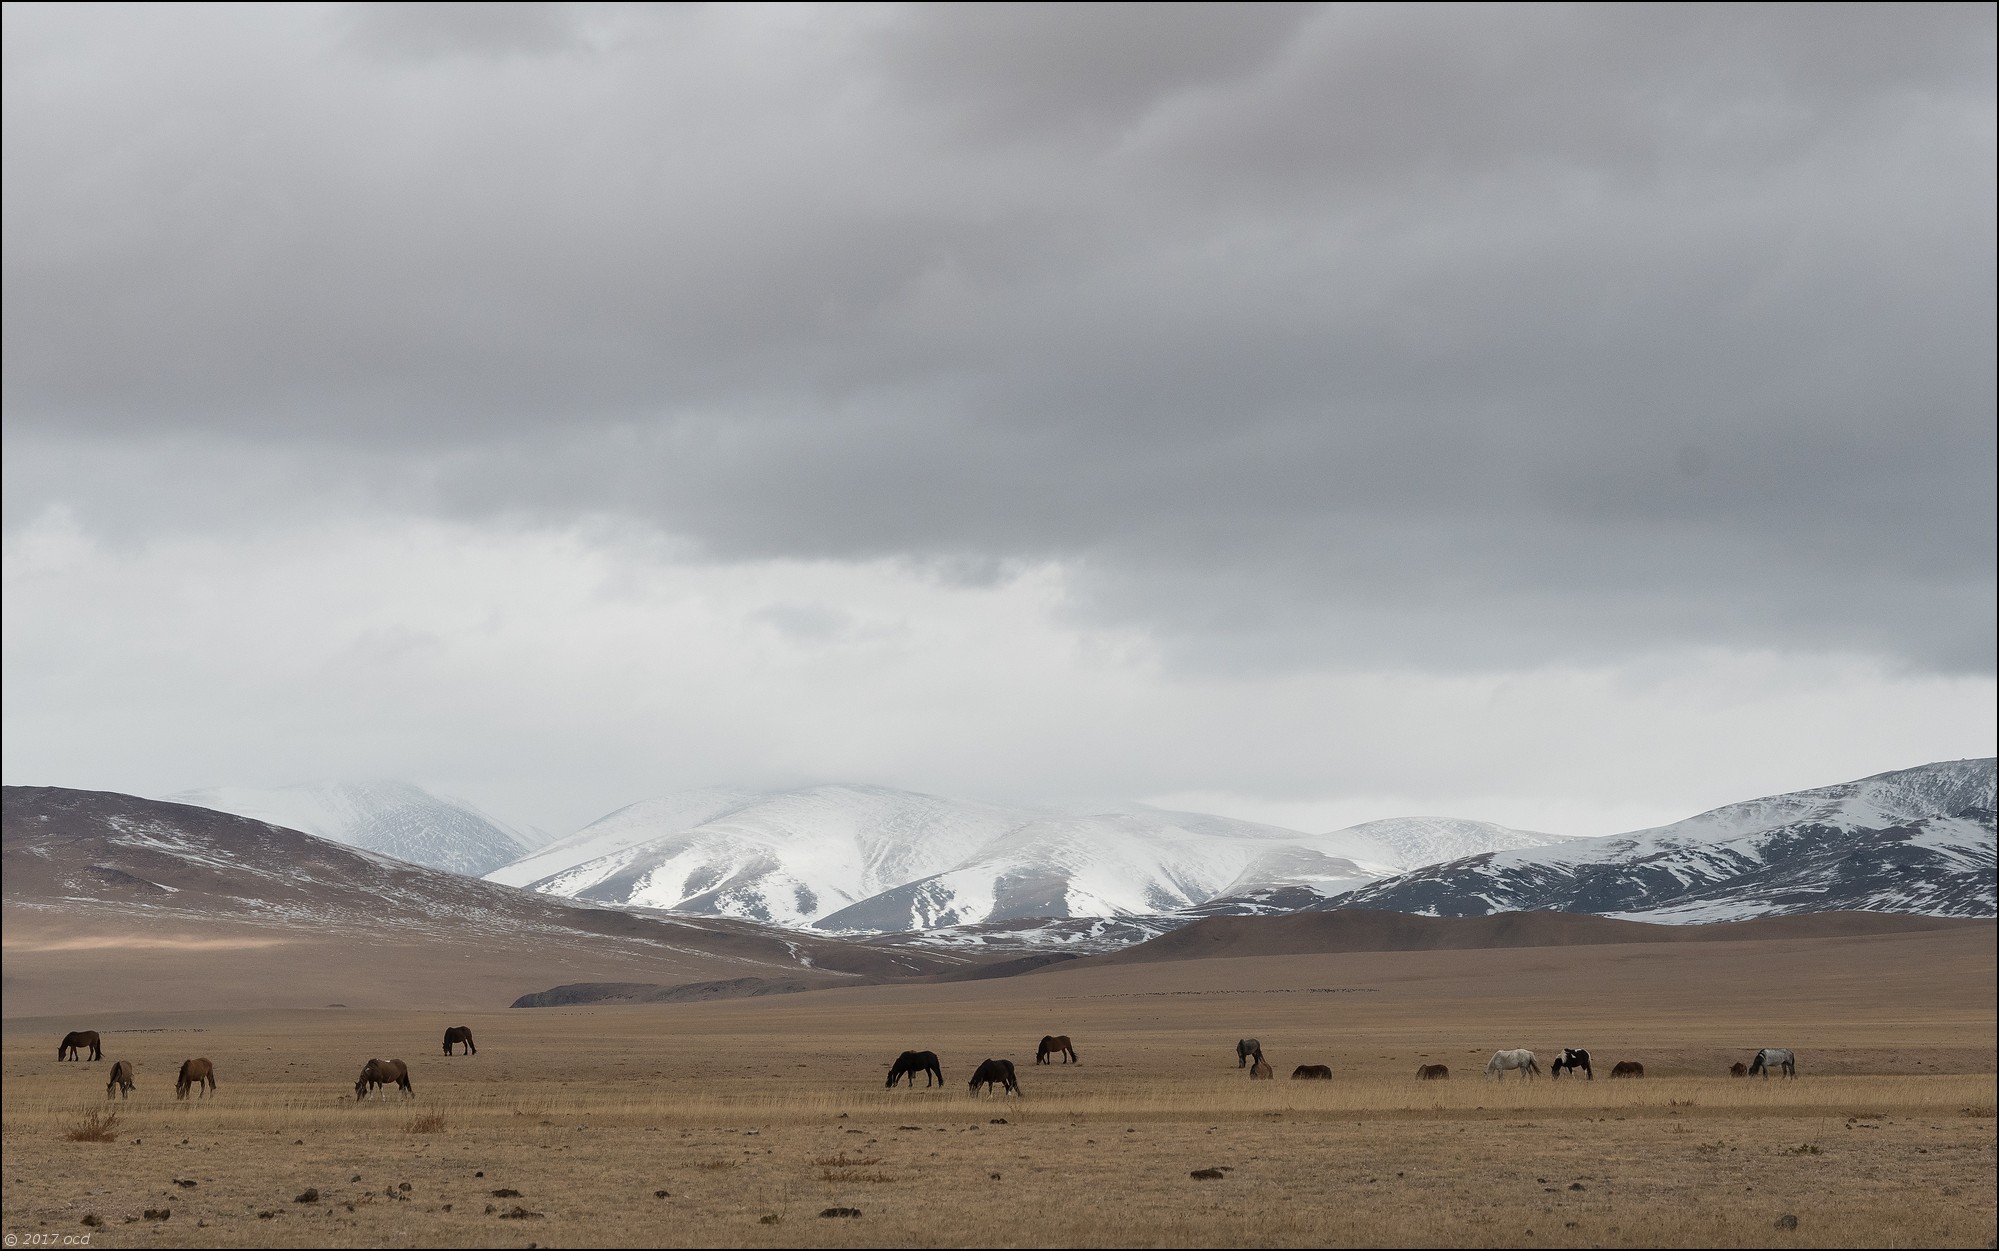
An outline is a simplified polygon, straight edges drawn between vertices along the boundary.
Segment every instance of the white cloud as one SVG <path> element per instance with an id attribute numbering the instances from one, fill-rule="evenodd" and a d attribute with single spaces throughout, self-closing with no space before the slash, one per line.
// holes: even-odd
<path id="1" fill-rule="evenodd" d="M 1993 748 L 1990 680 L 1891 672 L 1863 659 L 1685 650 L 1609 667 L 1451 675 L 1316 668 L 1279 675 L 1185 675 L 1160 664 L 1154 642 L 1135 630 L 1080 627 L 1067 609 L 1068 570 L 1045 564 L 985 583 L 942 580 L 901 562 L 696 561 L 619 528 L 495 529 L 400 516 L 241 536 L 183 535 L 126 545 L 93 542 L 54 516 L 5 543 L 5 775 L 10 782 L 60 783 L 161 794 L 210 784 L 278 784 L 325 776 L 412 776 L 556 831 L 630 801 L 685 786 L 859 780 L 1007 800 L 1119 794 L 1316 829 L 1411 812 L 1471 816 L 1560 833 L 1605 833 L 1758 794 Z"/>

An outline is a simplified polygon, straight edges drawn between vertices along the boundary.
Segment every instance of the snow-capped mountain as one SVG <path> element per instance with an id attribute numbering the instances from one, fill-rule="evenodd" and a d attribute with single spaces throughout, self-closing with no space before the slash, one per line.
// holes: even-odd
<path id="1" fill-rule="evenodd" d="M 1348 840 L 1202 814 L 1174 813 L 1135 805 L 1096 814 L 1013 808 L 868 786 L 834 785 L 775 792 L 697 791 L 634 804 L 487 876 L 492 880 L 590 901 L 736 916 L 790 926 L 865 932 L 896 932 L 1041 917 L 1103 917 L 1158 914 L 1211 898 L 1248 875 L 1306 877 L 1328 893 L 1378 879 L 1398 867 L 1392 862 L 1345 856 Z M 1373 854 L 1379 846 L 1364 840 L 1354 844 Z"/>
<path id="2" fill-rule="evenodd" d="M 1572 837 L 1510 828 L 1496 823 L 1459 818 L 1414 816 L 1371 821 L 1348 827 L 1336 833 L 1350 842 L 1365 839 L 1381 848 L 1376 858 L 1405 870 L 1489 852 L 1527 848 L 1573 841 Z"/>
<path id="3" fill-rule="evenodd" d="M 1162 917 L 1215 900 L 1255 897 L 1243 910 L 1268 912 L 1273 893 L 1314 901 L 1341 894 L 1433 857 L 1553 841 L 1553 837 L 1475 821 L 1412 817 L 1318 835 L 1214 815 L 1123 803 L 1079 808 L 1013 808 L 870 786 L 834 785 L 783 791 L 692 790 L 632 805 L 487 875 L 491 880 L 593 902 L 742 917 L 787 926 L 862 933 L 892 933 L 1009 923 L 1029 918 Z"/>
<path id="4" fill-rule="evenodd" d="M 1330 908 L 1363 907 L 1448 916 L 1556 909 L 1661 921 L 1707 921 L 1835 910 L 1914 912 L 1942 916 L 1987 917 L 1995 915 L 1995 760 L 1985 758 L 1931 764 L 1826 787 L 1729 804 L 1671 825 L 1608 837 L 1478 855 L 1420 869 L 1356 890 L 1322 906 Z"/>
<path id="5" fill-rule="evenodd" d="M 462 801 L 439 797 L 405 781 L 319 782 L 270 789 L 218 788 L 183 792 L 165 797 L 166 801 L 202 807 L 309 833 L 325 839 L 428 867 L 478 877 L 516 860 L 541 840 L 500 822 Z"/>
<path id="6" fill-rule="evenodd" d="M 752 793 L 704 790 L 647 801 L 616 811 L 572 836 L 488 875 L 491 880 L 596 903 L 628 904 L 702 914 L 727 915 L 799 928 L 896 885 L 949 868 L 1019 824 L 1019 815 L 1002 808 L 874 787 L 823 786 L 791 791 Z"/>

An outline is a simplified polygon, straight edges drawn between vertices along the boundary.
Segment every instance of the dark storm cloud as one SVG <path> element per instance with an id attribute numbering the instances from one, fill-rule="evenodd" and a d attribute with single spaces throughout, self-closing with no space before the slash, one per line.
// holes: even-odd
<path id="1" fill-rule="evenodd" d="M 8 10 L 5 359 L 10 523 L 58 500 L 99 525 L 187 509 L 141 470 L 181 457 L 209 501 L 267 496 L 228 479 L 277 459 L 344 506 L 554 518 L 604 511 L 644 518 L 716 557 L 909 558 L 955 575 L 1056 558 L 1082 570 L 1076 612 L 1150 624 L 1186 664 L 1404 663 L 1483 666 L 1601 657 L 1662 645 L 1858 649 L 1921 667 L 1991 672 L 1994 648 L 1994 16 L 1989 6 L 1786 9 L 956 8 L 749 11 L 430 6 L 339 13 L 191 10 L 99 16 Z M 134 489 L 92 494 L 93 465 L 115 480 L 123 457 Z"/>

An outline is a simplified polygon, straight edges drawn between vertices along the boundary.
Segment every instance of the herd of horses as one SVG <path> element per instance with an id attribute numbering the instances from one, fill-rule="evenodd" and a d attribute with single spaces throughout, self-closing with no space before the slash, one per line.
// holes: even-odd
<path id="1" fill-rule="evenodd" d="M 369 1059 L 355 1084 L 355 1100 L 364 1099 L 368 1093 L 393 1087 L 414 1099 L 408 1066 L 401 1060 Z M 185 1059 L 180 1067 L 175 1085 L 176 1099 L 184 1100 L 197 1091 L 202 1099 L 216 1091 L 215 1067 L 207 1057 Z M 97 1031 L 73 1031 L 65 1035 L 58 1048 L 58 1060 L 81 1060 L 86 1049 L 92 1062 L 103 1060 L 101 1038 Z M 127 1059 L 113 1062 L 106 1088 L 106 1098 L 128 1099 L 136 1086 L 136 1067 Z M 469 1027 L 457 1026 L 445 1030 L 443 1049 L 445 1055 L 457 1054 L 452 1048 L 462 1045 L 469 1056 L 478 1054 Z M 1011 1065 L 1006 1070 L 1011 1079 Z"/>
<path id="2" fill-rule="evenodd" d="M 1747 1066 L 1737 1061 L 1729 1067 L 1730 1077 L 1748 1077 L 1760 1074 L 1767 1080 L 1772 1070 L 1778 1070 L 1791 1079 L 1797 1077 L 1795 1052 L 1782 1048 L 1763 1048 L 1758 1051 Z M 1485 1073 L 1488 1078 L 1499 1079 L 1506 1071 L 1518 1070 L 1524 1080 L 1539 1075 L 1540 1070 L 1535 1052 L 1523 1049 L 1497 1051 L 1488 1062 Z M 1550 1066 L 1550 1079 L 1557 1079 L 1565 1072 L 1581 1071 L 1587 1080 L 1594 1080 L 1590 1053 L 1586 1049 L 1564 1048 Z M 1619 1061 L 1609 1071 L 1612 1078 L 1641 1078 L 1645 1076 L 1644 1064 L 1636 1061 Z M 1418 1070 L 1418 1078 L 1426 1080 L 1448 1077 L 1448 1070 L 1443 1065 L 1425 1065 Z"/>
<path id="3" fill-rule="evenodd" d="M 935 1052 L 910 1050 L 900 1054 L 891 1065 L 886 1085 L 892 1089 L 906 1078 L 911 1089 L 918 1072 L 925 1075 L 926 1087 L 943 1084 L 939 1060 Z M 1796 1078 L 1795 1054 L 1786 1048 L 1762 1048 L 1748 1065 L 1733 1063 L 1729 1071 L 1732 1077 L 1763 1075 L 1766 1080 L 1772 1070 Z M 1508 1071 L 1518 1071 L 1524 1080 L 1541 1075 L 1537 1053 L 1526 1049 L 1502 1049 L 1495 1052 L 1485 1067 L 1486 1077 L 1499 1080 Z M 1011 1061 L 989 1058 L 979 1066 L 969 1085 L 976 1095 L 983 1084 L 989 1094 L 996 1083 L 1015 1095 L 1020 1093 Z M 1235 1045 L 1239 1069 L 1248 1069 L 1250 1080 L 1274 1080 L 1275 1071 L 1265 1058 L 1259 1039 L 1243 1038 Z M 1580 1072 L 1587 1081 L 1595 1078 L 1589 1050 L 1564 1047 L 1548 1067 L 1551 1079 Z M 1076 1059 L 1068 1036 L 1045 1036 L 1037 1050 L 1037 1063 L 1051 1063 L 1051 1054 L 1067 1052 L 1066 1064 Z M 1291 1080 L 1330 1081 L 1334 1077 L 1332 1067 L 1322 1064 L 1300 1064 L 1291 1072 Z M 1644 1078 L 1646 1069 L 1640 1061 L 1618 1061 L 1609 1072 L 1612 1079 Z M 1417 1080 L 1448 1080 L 1451 1072 L 1444 1064 L 1423 1064 L 1416 1071 Z"/>
<path id="4" fill-rule="evenodd" d="M 408 1065 L 403 1060 L 370 1058 L 363 1067 L 354 1087 L 356 1102 L 393 1087 L 409 1098 L 415 1098 Z M 940 1061 L 934 1051 L 905 1050 L 892 1062 L 885 1087 L 892 1089 L 906 1079 L 911 1089 L 918 1074 L 925 1076 L 925 1088 L 944 1085 Z M 969 1092 L 1021 1094 L 1013 1061 L 989 1057 L 976 1067 L 969 1084 Z M 1749 1064 L 1733 1063 L 1728 1071 L 1732 1077 L 1770 1076 L 1774 1070 L 1793 1080 L 1797 1075 L 1796 1054 L 1788 1048 L 1758 1049 Z M 214 1065 L 208 1058 L 190 1058 L 181 1065 L 176 1083 L 176 1098 L 184 1100 L 197 1090 L 204 1099 L 216 1090 Z M 1524 1081 L 1540 1075 L 1537 1053 L 1526 1049 L 1495 1050 L 1484 1071 L 1487 1079 L 1502 1079 L 1506 1071 L 1518 1071 Z M 71 1031 L 59 1043 L 58 1060 L 81 1060 L 102 1061 L 102 1039 L 97 1031 Z M 1239 1069 L 1248 1069 L 1251 1080 L 1273 1080 L 1275 1075 L 1257 1038 L 1243 1038 L 1235 1045 Z M 1551 1080 L 1579 1072 L 1589 1081 L 1594 1077 L 1591 1055 L 1586 1049 L 1564 1047 L 1548 1067 Z M 1043 1036 L 1036 1050 L 1036 1064 L 1052 1064 L 1054 1055 L 1063 1055 L 1063 1064 L 1081 1063 L 1069 1035 Z M 121 1059 L 112 1064 L 105 1098 L 129 1098 L 136 1085 L 133 1063 Z M 447 1028 L 442 1045 L 444 1055 L 478 1054 L 469 1026 Z M 1300 1064 L 1292 1071 L 1291 1080 L 1331 1081 L 1333 1068 L 1322 1064 Z M 1644 1064 L 1629 1060 L 1616 1063 L 1609 1072 L 1612 1079 L 1645 1077 Z M 1416 1071 L 1417 1080 L 1447 1080 L 1451 1074 L 1446 1064 L 1423 1064 Z"/>

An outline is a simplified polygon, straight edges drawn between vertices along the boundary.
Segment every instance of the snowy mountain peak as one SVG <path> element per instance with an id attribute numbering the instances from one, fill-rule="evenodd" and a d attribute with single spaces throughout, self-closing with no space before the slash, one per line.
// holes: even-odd
<path id="1" fill-rule="evenodd" d="M 1725 805 L 1671 825 L 1624 834 L 1477 856 L 1420 869 L 1354 892 L 1331 904 L 1447 915 L 1481 915 L 1497 911 L 1578 911 L 1660 921 L 1710 921 L 1831 910 L 1886 911 L 1988 917 L 1995 913 L 1994 759 L 1988 758 L 1925 765 L 1833 785 Z"/>
<path id="2" fill-rule="evenodd" d="M 1358 846 L 1372 844 L 1380 847 L 1378 858 L 1405 870 L 1489 852 L 1549 845 L 1570 841 L 1572 837 L 1515 829 L 1493 823 L 1462 818 L 1413 816 L 1376 820 L 1345 828 L 1327 837 L 1348 839 Z"/>
<path id="3" fill-rule="evenodd" d="M 468 803 L 438 796 L 406 781 L 380 780 L 360 782 L 315 782 L 277 788 L 218 788 L 190 791 L 162 797 L 171 802 L 187 804 L 262 821 L 423 866 L 476 877 L 519 858 L 537 841 L 526 833 L 495 820 Z"/>
<path id="4" fill-rule="evenodd" d="M 797 927 L 894 932 L 1019 918 L 1150 915 L 1204 901 L 1240 881 L 1306 880 L 1323 891 L 1347 889 L 1395 870 L 1371 842 L 1355 857 L 1342 840 L 1217 816 L 1122 804 L 1077 811 L 1004 807 L 878 787 L 846 784 L 759 793 L 704 791 L 663 797 L 622 808 L 576 834 L 489 874 L 490 879 L 585 900 L 737 916 Z"/>

